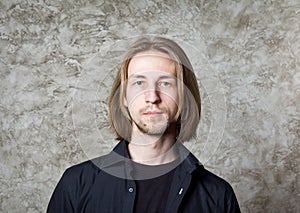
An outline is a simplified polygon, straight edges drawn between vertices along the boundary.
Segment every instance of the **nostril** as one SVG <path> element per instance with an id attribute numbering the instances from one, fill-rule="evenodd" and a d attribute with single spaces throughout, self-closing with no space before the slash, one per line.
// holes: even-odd
<path id="1" fill-rule="evenodd" d="M 160 102 L 160 96 L 158 91 L 154 90 L 150 90 L 146 92 L 145 95 L 146 102 L 157 103 L 155 102 Z"/>

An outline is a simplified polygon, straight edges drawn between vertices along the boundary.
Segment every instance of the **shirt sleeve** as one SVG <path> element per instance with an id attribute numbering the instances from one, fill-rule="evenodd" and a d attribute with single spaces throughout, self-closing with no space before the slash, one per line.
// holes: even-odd
<path id="1" fill-rule="evenodd" d="M 226 212 L 229 213 L 239 213 L 241 212 L 239 206 L 237 199 L 234 192 L 232 188 L 230 186 L 230 190 L 227 194 L 227 208 Z"/>
<path id="2" fill-rule="evenodd" d="M 75 185 L 72 184 L 73 182 L 70 175 L 68 175 L 67 171 L 66 171 L 58 183 L 52 195 L 47 208 L 47 213 L 60 213 L 65 212 L 63 213 L 75 212 L 75 201 L 76 189 Z"/>

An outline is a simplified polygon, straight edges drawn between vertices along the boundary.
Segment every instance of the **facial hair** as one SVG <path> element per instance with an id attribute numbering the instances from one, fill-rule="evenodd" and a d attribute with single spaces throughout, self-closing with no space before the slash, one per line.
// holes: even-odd
<path id="1" fill-rule="evenodd" d="M 143 117 L 137 122 L 133 120 L 133 121 L 137 127 L 141 132 L 146 134 L 155 136 L 159 136 L 163 135 L 169 126 L 170 124 L 168 116 L 165 114 L 160 115 L 162 116 L 154 117 L 148 116 L 150 117 Z"/>

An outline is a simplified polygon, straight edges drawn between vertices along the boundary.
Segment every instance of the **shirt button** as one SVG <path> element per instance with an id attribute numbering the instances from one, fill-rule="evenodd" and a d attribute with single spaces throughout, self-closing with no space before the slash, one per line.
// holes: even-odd
<path id="1" fill-rule="evenodd" d="M 132 187 L 131 187 L 127 190 L 131 193 L 134 191 Z"/>

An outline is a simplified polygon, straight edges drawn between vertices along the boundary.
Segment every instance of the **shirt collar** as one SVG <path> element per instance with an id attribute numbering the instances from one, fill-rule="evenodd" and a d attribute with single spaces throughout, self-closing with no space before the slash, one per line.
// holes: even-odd
<path id="1" fill-rule="evenodd" d="M 111 167 L 121 166 L 125 168 L 126 172 L 129 176 L 131 174 L 132 168 L 131 161 L 128 150 L 128 141 L 124 140 L 121 140 L 114 148 L 110 153 L 102 157 L 92 160 L 94 164 L 100 168 L 102 170 L 106 170 L 110 168 Z M 178 151 L 179 156 L 181 163 L 181 168 L 186 171 L 186 172 L 191 173 L 201 164 L 195 156 L 180 142 L 176 142 L 176 144 L 175 145 Z"/>

